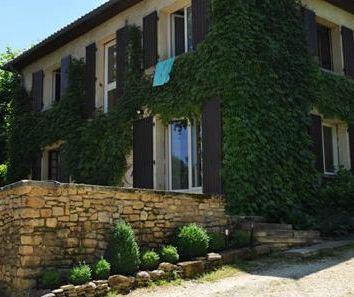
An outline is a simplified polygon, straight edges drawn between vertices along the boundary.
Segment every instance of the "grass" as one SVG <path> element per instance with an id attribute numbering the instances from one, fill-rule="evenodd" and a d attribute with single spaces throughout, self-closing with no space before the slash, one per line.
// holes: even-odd
<path id="1" fill-rule="evenodd" d="M 298 259 L 287 258 L 280 252 L 278 253 L 273 253 L 272 255 L 248 261 L 239 260 L 235 264 L 231 265 L 225 265 L 218 269 L 217 270 L 205 273 L 191 282 L 201 283 L 216 282 L 216 281 L 230 277 L 241 275 L 247 273 L 251 273 L 257 270 L 268 268 L 272 265 L 276 264 L 276 265 L 285 263 L 294 264 L 298 263 Z M 354 244 L 339 248 L 334 251 L 324 251 L 319 254 L 307 259 L 302 259 L 301 262 L 311 262 L 319 260 L 323 258 L 328 258 L 340 256 L 344 252 L 349 251 L 354 249 Z M 160 286 L 179 286 L 188 281 L 178 278 L 173 279 L 175 280 L 162 280 L 155 282 L 150 282 L 148 288 L 154 288 Z M 123 296 L 112 292 L 107 295 L 107 297 L 114 297 Z"/>

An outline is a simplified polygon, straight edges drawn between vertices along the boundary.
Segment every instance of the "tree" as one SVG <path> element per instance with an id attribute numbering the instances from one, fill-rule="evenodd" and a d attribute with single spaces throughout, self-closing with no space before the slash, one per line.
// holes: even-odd
<path id="1" fill-rule="evenodd" d="M 6 122 L 7 108 L 13 97 L 13 92 L 20 83 L 20 76 L 19 74 L 6 71 L 0 69 L 0 164 L 5 163 L 6 161 L 6 141 L 7 137 L 6 132 Z M 5 52 L 0 54 L 0 65 L 3 65 L 14 58 L 19 52 L 12 49 L 7 48 Z"/>

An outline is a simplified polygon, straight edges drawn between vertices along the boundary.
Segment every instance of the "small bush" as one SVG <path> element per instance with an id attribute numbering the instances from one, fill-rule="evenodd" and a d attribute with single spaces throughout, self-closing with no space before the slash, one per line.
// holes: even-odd
<path id="1" fill-rule="evenodd" d="M 137 271 L 139 267 L 140 261 L 140 252 L 139 247 L 135 239 L 134 232 L 130 225 L 124 222 L 125 221 L 121 221 L 116 224 L 110 242 L 107 249 L 106 258 L 111 264 L 111 269 L 113 273 L 118 274 L 125 274 L 129 275 Z"/>
<path id="2" fill-rule="evenodd" d="M 176 247 L 172 246 L 166 246 L 162 248 L 161 253 L 161 258 L 163 262 L 167 262 L 169 263 L 176 264 L 177 263 L 179 259 L 179 255 Z"/>
<path id="3" fill-rule="evenodd" d="M 59 287 L 60 285 L 60 275 L 58 271 L 54 270 L 45 270 L 42 276 L 42 279 L 41 279 L 43 287 L 46 289 L 55 289 Z"/>
<path id="4" fill-rule="evenodd" d="M 90 281 L 92 276 L 92 272 L 90 266 L 85 264 L 80 264 L 80 265 L 75 267 L 70 271 L 69 280 L 75 285 L 79 285 L 84 284 Z"/>
<path id="5" fill-rule="evenodd" d="M 101 279 L 106 279 L 108 278 L 110 274 L 111 266 L 109 262 L 107 261 L 102 257 L 97 263 L 95 267 L 94 271 L 96 278 Z"/>
<path id="6" fill-rule="evenodd" d="M 0 186 L 4 186 L 6 182 L 7 170 L 8 168 L 6 164 L 0 164 Z"/>
<path id="7" fill-rule="evenodd" d="M 225 235 L 221 233 L 217 233 L 212 232 L 208 233 L 210 239 L 209 244 L 209 251 L 213 252 L 225 250 L 226 246 L 225 241 Z"/>
<path id="8" fill-rule="evenodd" d="M 152 270 L 157 268 L 160 262 L 160 258 L 158 254 L 156 252 L 152 251 L 147 251 L 142 255 L 141 262 L 141 268 L 145 270 Z"/>
<path id="9" fill-rule="evenodd" d="M 177 247 L 180 254 L 182 258 L 186 259 L 199 256 L 203 256 L 207 253 L 209 245 L 209 238 L 206 231 L 202 228 L 194 224 L 189 224 L 189 225 L 182 227 L 177 237 L 176 242 Z"/>
<path id="10" fill-rule="evenodd" d="M 250 236 L 249 232 L 241 230 L 235 230 L 232 236 L 231 241 L 232 246 L 238 248 L 244 247 L 249 245 L 250 243 Z"/>

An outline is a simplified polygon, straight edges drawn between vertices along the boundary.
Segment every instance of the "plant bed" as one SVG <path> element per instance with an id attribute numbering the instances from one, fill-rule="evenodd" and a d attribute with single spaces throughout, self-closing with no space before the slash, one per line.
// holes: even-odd
<path id="1" fill-rule="evenodd" d="M 247 260 L 270 254 L 272 250 L 267 246 L 262 245 L 252 248 L 245 248 L 223 251 L 219 253 L 210 253 L 205 257 L 198 258 L 191 261 L 179 262 L 176 264 L 166 262 L 160 263 L 157 269 L 150 271 L 139 271 L 134 276 L 114 275 L 110 276 L 107 280 L 92 281 L 85 284 L 76 286 L 72 285 L 61 286 L 60 288 L 41 297 L 70 297 L 74 296 L 97 297 L 105 297 L 109 291 L 114 292 L 127 293 L 136 288 L 150 285 L 154 283 L 167 282 L 182 278 L 189 279 L 197 277 L 207 272 L 215 270 L 224 265 L 234 263 L 238 260 Z"/>

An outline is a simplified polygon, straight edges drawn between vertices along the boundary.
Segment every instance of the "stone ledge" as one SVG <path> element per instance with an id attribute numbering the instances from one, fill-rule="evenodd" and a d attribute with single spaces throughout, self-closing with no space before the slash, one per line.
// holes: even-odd
<path id="1" fill-rule="evenodd" d="M 110 192 L 115 192 L 130 193 L 139 194 L 143 193 L 150 194 L 156 194 L 164 196 L 175 196 L 173 197 L 182 196 L 189 197 L 197 199 L 208 199 L 217 198 L 224 201 L 224 197 L 221 195 L 210 195 L 198 193 L 179 192 L 159 190 L 144 189 L 130 188 L 124 188 L 116 186 L 106 186 L 85 184 L 67 183 L 61 183 L 54 181 L 44 181 L 26 180 L 22 180 L 17 182 L 10 184 L 0 188 L 0 192 L 5 191 L 10 191 L 18 188 L 25 187 L 37 187 L 54 190 L 61 188 L 66 189 L 64 188 L 80 189 L 85 188 L 90 191 L 94 191 L 101 192 L 99 191 Z"/>

